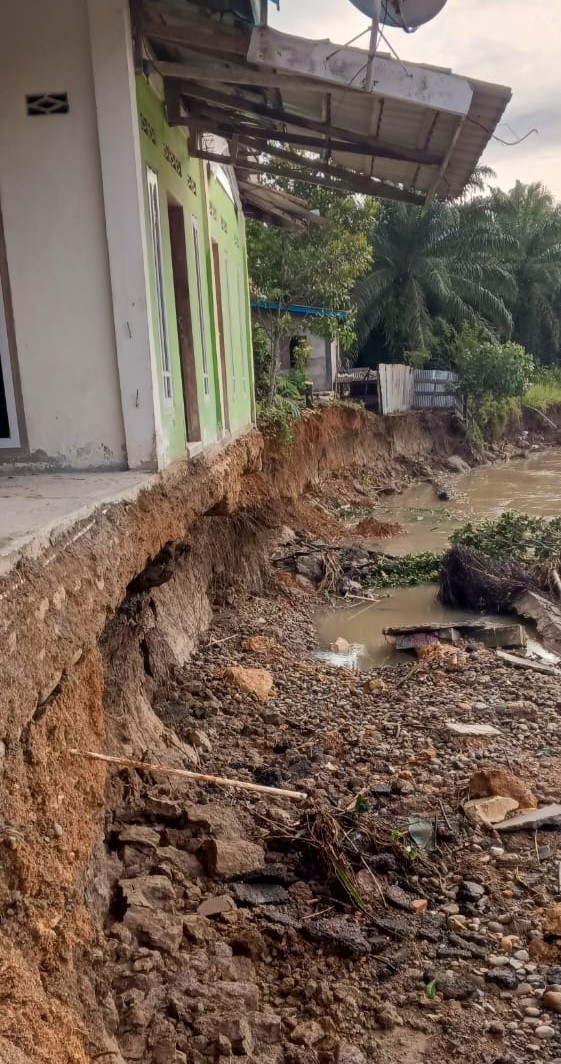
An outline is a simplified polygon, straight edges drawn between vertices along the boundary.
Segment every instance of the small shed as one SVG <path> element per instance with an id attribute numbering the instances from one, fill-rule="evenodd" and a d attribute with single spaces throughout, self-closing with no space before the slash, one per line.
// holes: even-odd
<path id="1" fill-rule="evenodd" d="M 298 343 L 304 339 L 310 347 L 307 371 L 308 378 L 313 382 L 314 392 L 331 392 L 334 388 L 340 360 L 340 347 L 338 339 L 333 340 L 319 333 L 314 327 L 318 319 L 333 318 L 346 319 L 348 312 L 295 304 L 279 304 L 275 302 L 257 301 L 252 304 L 253 309 L 262 314 L 264 312 L 289 314 L 294 326 L 294 331 L 287 333 L 282 343 L 280 362 L 281 370 L 287 372 L 294 367 L 294 350 Z"/>

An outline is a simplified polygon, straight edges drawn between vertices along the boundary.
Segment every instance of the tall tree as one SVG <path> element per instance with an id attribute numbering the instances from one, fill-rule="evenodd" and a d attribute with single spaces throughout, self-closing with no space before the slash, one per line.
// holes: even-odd
<path id="1" fill-rule="evenodd" d="M 506 337 L 510 334 L 513 320 L 506 301 L 515 299 L 515 290 L 509 269 L 502 264 L 497 253 L 507 240 L 497 225 L 493 212 L 485 199 L 481 197 L 456 204 L 432 203 L 424 208 L 392 203 L 382 204 L 373 238 L 373 270 L 358 283 L 355 293 L 358 309 L 358 331 L 360 344 L 365 345 L 373 333 L 379 338 L 380 356 L 401 359 L 406 351 L 428 348 L 439 318 L 457 326 L 463 322 L 488 324 Z"/>
<path id="2" fill-rule="evenodd" d="M 297 233 L 258 222 L 248 223 L 248 255 L 251 295 L 255 302 L 261 301 L 276 307 L 274 311 L 255 312 L 255 316 L 268 338 L 271 360 L 269 396 L 273 398 L 279 369 L 281 341 L 294 327 L 285 309 L 290 304 L 316 307 L 335 313 L 331 316 L 302 318 L 302 326 L 309 331 L 340 338 L 348 346 L 354 338 L 355 309 L 352 300 L 352 293 L 358 278 L 366 273 L 372 262 L 372 238 L 378 206 L 372 200 L 322 188 L 290 182 L 290 190 L 305 199 L 312 210 L 316 210 L 322 219 L 321 224 L 311 225 L 307 231 Z"/>
<path id="3" fill-rule="evenodd" d="M 516 285 L 516 293 L 511 305 L 514 320 L 513 337 L 543 362 L 559 362 L 561 358 L 561 207 L 544 187 L 538 183 L 527 185 L 517 182 L 513 189 L 506 193 L 497 189 L 492 190 L 490 204 L 500 229 L 505 237 L 506 263 L 511 271 Z"/>

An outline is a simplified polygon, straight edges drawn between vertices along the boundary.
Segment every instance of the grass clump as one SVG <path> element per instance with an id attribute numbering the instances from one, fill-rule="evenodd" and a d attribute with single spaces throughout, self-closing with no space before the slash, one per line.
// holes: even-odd
<path id="1" fill-rule="evenodd" d="M 561 369 L 554 367 L 542 369 L 537 373 L 534 381 L 524 396 L 524 403 L 529 406 L 532 406 L 541 410 L 546 410 L 550 407 L 561 403 Z"/>

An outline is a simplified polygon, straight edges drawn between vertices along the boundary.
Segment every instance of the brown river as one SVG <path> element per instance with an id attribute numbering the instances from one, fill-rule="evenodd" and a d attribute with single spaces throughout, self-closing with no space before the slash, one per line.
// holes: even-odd
<path id="1" fill-rule="evenodd" d="M 399 522 L 405 532 L 388 540 L 371 540 L 369 545 L 394 554 L 404 555 L 445 549 L 451 531 L 468 521 L 497 516 L 509 510 L 550 518 L 561 515 L 561 448 L 535 454 L 527 459 L 477 468 L 453 481 L 454 501 L 438 502 L 433 484 L 418 484 L 394 496 L 387 496 L 376 511 L 376 517 Z M 383 635 L 383 628 L 393 625 L 468 619 L 474 615 L 448 610 L 437 603 L 435 586 L 380 591 L 380 601 L 331 609 L 317 617 L 317 628 L 320 647 L 319 655 L 337 664 L 366 669 L 389 660 L 396 655 Z M 328 648 L 341 635 L 352 645 L 348 654 L 332 654 Z M 530 648 L 537 648 L 529 631 Z"/>

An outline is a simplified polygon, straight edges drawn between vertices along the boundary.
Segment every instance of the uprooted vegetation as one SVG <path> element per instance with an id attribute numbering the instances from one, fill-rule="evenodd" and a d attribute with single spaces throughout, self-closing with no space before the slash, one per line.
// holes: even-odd
<path id="1" fill-rule="evenodd" d="M 440 579 L 440 599 L 445 605 L 476 610 L 488 609 L 498 612 L 513 610 L 517 599 L 526 591 L 537 591 L 557 601 L 561 596 L 561 519 L 550 520 L 509 512 L 494 521 L 485 521 L 478 525 L 467 524 L 452 535 L 452 547 L 443 558 Z"/>

